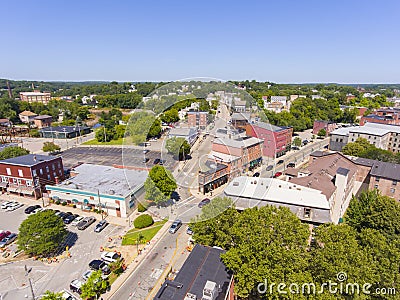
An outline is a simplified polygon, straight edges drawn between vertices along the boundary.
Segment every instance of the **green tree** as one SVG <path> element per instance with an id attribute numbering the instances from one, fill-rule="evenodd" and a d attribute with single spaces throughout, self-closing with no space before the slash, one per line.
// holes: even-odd
<path id="1" fill-rule="evenodd" d="M 147 138 L 158 137 L 161 133 L 162 130 L 161 125 L 161 121 L 159 119 L 155 119 L 149 130 L 147 134 Z"/>
<path id="2" fill-rule="evenodd" d="M 293 141 L 293 145 L 299 147 L 301 146 L 302 142 L 301 138 L 299 137 L 295 137 Z"/>
<path id="3" fill-rule="evenodd" d="M 115 138 L 117 136 L 115 131 L 114 128 L 110 128 L 100 127 L 96 132 L 95 136 L 97 141 L 100 142 L 109 142 Z"/>
<path id="4" fill-rule="evenodd" d="M 145 183 L 146 199 L 154 201 L 156 203 L 164 202 L 170 198 L 172 193 L 177 187 L 176 182 L 171 172 L 162 166 L 157 165 L 153 167 L 150 171 Z"/>
<path id="5" fill-rule="evenodd" d="M 367 139 L 363 138 L 358 138 L 355 142 L 346 144 L 342 149 L 342 153 L 346 155 L 350 155 L 360 157 L 363 152 L 370 148 L 371 148 L 372 145 L 369 143 Z"/>
<path id="6" fill-rule="evenodd" d="M 100 270 L 92 273 L 88 279 L 81 287 L 81 292 L 82 290 L 81 297 L 84 299 L 91 299 L 98 296 L 103 293 L 108 289 L 109 285 L 109 283 L 107 279 L 103 279 L 102 276 L 102 271 Z"/>
<path id="7" fill-rule="evenodd" d="M 168 152 L 172 154 L 175 158 L 180 160 L 185 159 L 185 156 L 190 153 L 191 146 L 190 145 L 185 138 L 177 137 L 173 137 L 166 140 L 166 148 Z"/>
<path id="8" fill-rule="evenodd" d="M 51 255 L 60 246 L 67 236 L 67 231 L 63 222 L 62 219 L 55 215 L 53 211 L 46 210 L 30 216 L 22 222 L 19 228 L 19 234 L 17 242 L 19 249 L 24 250 L 27 254 L 41 257 Z"/>
<path id="9" fill-rule="evenodd" d="M 226 197 L 220 198 L 222 197 L 214 197 L 210 202 L 210 203 L 202 207 L 202 210 L 200 215 L 198 221 L 202 220 L 206 220 L 217 217 L 229 208 L 234 207 L 232 200 L 230 198 Z"/>
<path id="10" fill-rule="evenodd" d="M 29 150 L 26 149 L 18 146 L 14 146 L 10 147 L 6 147 L 3 151 L 0 152 L 0 160 L 21 156 L 29 154 Z"/>
<path id="11" fill-rule="evenodd" d="M 392 239 L 400 233 L 400 203 L 392 198 L 380 194 L 377 189 L 370 191 L 366 191 L 362 193 L 357 197 L 353 197 L 346 212 L 344 219 L 346 223 L 359 231 L 366 228 L 374 229 L 379 231 L 386 236 Z"/>
<path id="12" fill-rule="evenodd" d="M 43 145 L 42 150 L 45 152 L 53 153 L 61 150 L 61 147 L 53 142 L 45 142 Z"/>
<path id="13" fill-rule="evenodd" d="M 171 123 L 179 121 L 179 116 L 178 111 L 176 108 L 172 108 L 164 112 L 161 116 L 161 121 L 165 123 Z"/>
<path id="14" fill-rule="evenodd" d="M 325 137 L 327 133 L 325 129 L 323 128 L 316 134 L 320 137 Z"/>
<path id="15" fill-rule="evenodd" d="M 62 297 L 62 293 L 57 293 L 47 290 L 44 295 L 39 299 L 44 300 L 63 300 L 64 298 Z"/>

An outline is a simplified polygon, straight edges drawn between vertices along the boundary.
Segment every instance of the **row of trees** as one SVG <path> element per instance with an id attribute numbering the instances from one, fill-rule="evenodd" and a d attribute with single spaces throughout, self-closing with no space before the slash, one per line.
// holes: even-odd
<path id="1" fill-rule="evenodd" d="M 343 154 L 348 155 L 376 160 L 387 162 L 395 163 L 400 164 L 400 153 L 394 153 L 388 150 L 378 148 L 374 145 L 369 143 L 367 139 L 363 138 L 359 138 L 354 142 L 348 143 L 343 147 L 342 152 Z"/>
<path id="2" fill-rule="evenodd" d="M 347 274 L 347 282 L 356 282 L 361 286 L 365 283 L 371 283 L 371 294 L 379 287 L 392 288 L 399 288 L 400 246 L 399 240 L 400 224 L 400 204 L 391 198 L 382 196 L 376 191 L 364 192 L 359 198 L 353 198 L 345 216 L 345 223 L 340 225 L 324 224 L 314 230 L 311 245 L 309 225 L 300 222 L 299 218 L 284 207 L 267 206 L 260 208 L 247 209 L 239 213 L 228 199 L 215 198 L 204 208 L 199 218 L 189 226 L 194 230 L 194 239 L 201 244 L 221 247 L 227 251 L 221 257 L 227 268 L 233 271 L 235 282 L 235 293 L 242 299 L 344 299 L 358 299 L 356 295 L 343 293 L 333 294 L 326 289 L 320 297 L 306 294 L 279 294 L 275 288 L 271 295 L 267 289 L 267 293 L 259 293 L 256 288 L 265 281 L 269 283 L 301 284 L 314 283 L 318 292 L 325 282 L 338 282 L 337 273 Z M 373 294 L 373 299 L 385 299 L 385 295 Z"/>

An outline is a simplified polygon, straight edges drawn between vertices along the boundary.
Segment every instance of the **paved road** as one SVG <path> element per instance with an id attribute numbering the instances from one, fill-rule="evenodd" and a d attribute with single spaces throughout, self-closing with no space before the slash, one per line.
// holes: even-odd
<path id="1" fill-rule="evenodd" d="M 187 245 L 188 236 L 185 232 L 186 230 L 186 226 L 182 226 L 175 234 L 166 233 L 146 256 L 131 275 L 110 299 L 113 300 L 119 300 L 123 299 L 132 300 L 146 299 L 149 293 L 157 283 L 157 288 L 162 281 L 162 274 L 166 275 L 167 271 L 164 271 L 169 267 L 171 262 L 175 262 L 177 260 L 185 260 L 188 254 L 184 249 Z M 175 264 L 172 264 L 172 268 L 174 269 Z"/>

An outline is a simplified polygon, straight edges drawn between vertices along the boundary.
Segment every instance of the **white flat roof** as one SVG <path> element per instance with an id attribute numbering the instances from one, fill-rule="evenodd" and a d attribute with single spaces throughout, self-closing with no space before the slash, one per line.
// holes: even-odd
<path id="1" fill-rule="evenodd" d="M 392 132 L 399 133 L 400 133 L 400 126 L 384 124 L 372 123 L 369 122 L 362 126 L 342 127 L 331 132 L 332 135 L 337 135 L 348 136 L 350 132 L 353 133 L 367 134 L 381 136 L 385 135 Z"/>
<path id="2" fill-rule="evenodd" d="M 321 191 L 305 187 L 288 182 L 273 178 L 261 178 L 242 176 L 233 179 L 227 187 L 225 188 L 224 193 L 228 196 L 235 198 L 237 197 L 263 201 L 267 201 L 291 205 L 324 209 L 330 210 L 330 207 L 328 201 Z"/>
<path id="3" fill-rule="evenodd" d="M 225 162 L 229 162 L 234 161 L 240 158 L 240 157 L 227 154 L 214 151 L 211 151 L 211 152 L 208 157 L 212 159 L 221 160 Z"/>

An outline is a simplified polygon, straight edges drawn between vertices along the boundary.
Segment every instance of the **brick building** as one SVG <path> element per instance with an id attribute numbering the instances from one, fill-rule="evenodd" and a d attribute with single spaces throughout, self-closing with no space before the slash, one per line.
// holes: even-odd
<path id="1" fill-rule="evenodd" d="M 326 132 L 326 135 L 324 136 L 328 136 L 331 132 L 335 130 L 336 128 L 337 127 L 335 122 L 328 121 L 322 120 L 315 120 L 313 125 L 313 129 L 312 133 L 315 135 L 319 135 L 318 134 L 323 128 Z"/>
<path id="2" fill-rule="evenodd" d="M 33 196 L 37 199 L 41 197 L 46 185 L 53 185 L 64 179 L 64 174 L 62 158 L 60 157 L 32 154 L 11 158 L 0 161 L 0 171 L 1 181 L 0 185 L 3 191 Z"/>
<path id="3" fill-rule="evenodd" d="M 367 123 L 375 123 L 393 125 L 400 125 L 400 109 L 398 108 L 381 108 L 376 110 L 371 114 L 362 117 L 360 121 L 360 125 L 363 125 Z"/>
<path id="4" fill-rule="evenodd" d="M 21 101 L 25 101 L 29 103 L 39 102 L 45 104 L 46 106 L 51 99 L 51 93 L 49 92 L 41 92 L 36 90 L 32 92 L 22 92 L 20 93 L 20 97 Z"/>
<path id="5" fill-rule="evenodd" d="M 53 119 L 52 116 L 46 115 L 41 115 L 34 117 L 34 120 L 33 120 L 35 127 L 39 128 L 39 129 L 43 128 L 50 127 Z"/>
<path id="6" fill-rule="evenodd" d="M 205 129 L 207 125 L 207 120 L 208 112 L 198 111 L 189 111 L 188 113 L 187 111 L 188 121 L 188 127 L 196 127 L 201 129 Z"/>
<path id="7" fill-rule="evenodd" d="M 293 133 L 293 128 L 291 127 L 276 126 L 262 122 L 256 122 L 252 124 L 249 123 L 245 126 L 247 135 L 261 139 L 265 142 L 263 144 L 262 155 L 265 156 L 275 158 L 283 155 L 290 150 L 292 137 Z"/>

